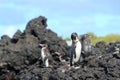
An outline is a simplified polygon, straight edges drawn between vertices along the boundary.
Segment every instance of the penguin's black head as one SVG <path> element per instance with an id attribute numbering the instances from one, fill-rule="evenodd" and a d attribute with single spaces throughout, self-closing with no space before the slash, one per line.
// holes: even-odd
<path id="1" fill-rule="evenodd" d="M 71 34 L 71 38 L 72 40 L 76 40 L 78 36 L 79 35 L 75 32 Z"/>
<path id="2" fill-rule="evenodd" d="M 81 39 L 81 40 L 85 42 L 89 42 L 90 41 L 90 37 L 92 37 L 88 34 L 84 34 Z"/>

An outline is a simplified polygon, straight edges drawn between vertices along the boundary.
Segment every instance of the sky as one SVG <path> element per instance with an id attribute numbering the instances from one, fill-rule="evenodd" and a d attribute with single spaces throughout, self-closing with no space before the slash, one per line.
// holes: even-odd
<path id="1" fill-rule="evenodd" d="M 47 19 L 47 24 L 48 24 L 47 28 L 50 29 L 58 34 L 58 36 L 65 38 L 70 36 L 72 32 L 77 32 L 80 36 L 80 34 L 84 34 L 88 32 L 92 32 L 96 34 L 98 36 L 104 36 L 108 34 L 120 34 L 120 0 L 0 0 L 0 36 L 5 35 L 9 35 L 11 38 L 13 35 L 18 29 L 22 31 L 24 30 L 27 24 L 30 20 L 39 16 L 45 16 Z"/>

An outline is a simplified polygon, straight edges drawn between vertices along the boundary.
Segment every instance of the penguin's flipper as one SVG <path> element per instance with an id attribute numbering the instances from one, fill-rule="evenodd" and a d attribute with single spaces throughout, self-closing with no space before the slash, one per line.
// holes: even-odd
<path id="1" fill-rule="evenodd" d="M 73 60 L 73 53 L 74 55 L 73 50 L 72 48 L 70 51 L 70 66 L 74 65 L 72 64 Z"/>
<path id="2" fill-rule="evenodd" d="M 75 47 L 73 50 L 74 58 L 76 58 L 76 56 Z"/>
<path id="3" fill-rule="evenodd" d="M 71 53 L 70 60 L 70 66 L 74 65 L 72 64 L 73 60 L 72 54 Z"/>

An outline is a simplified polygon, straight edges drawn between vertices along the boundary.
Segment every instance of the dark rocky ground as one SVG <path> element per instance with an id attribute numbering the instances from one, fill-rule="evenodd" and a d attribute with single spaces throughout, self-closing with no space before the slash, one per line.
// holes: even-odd
<path id="1" fill-rule="evenodd" d="M 58 37 L 56 33 L 49 29 L 47 29 L 47 20 L 45 17 L 41 16 L 39 17 L 34 19 L 28 22 L 28 23 L 24 32 L 22 32 L 19 30 L 15 33 L 13 37 L 11 39 L 9 36 L 5 35 L 2 36 L 0 42 L 0 80 L 120 80 L 120 42 L 118 41 L 114 43 L 109 43 L 109 45 L 106 45 L 105 42 L 98 42 L 92 49 L 92 53 L 85 57 L 80 63 L 80 68 L 76 70 L 74 69 L 72 69 L 63 73 L 61 70 L 60 72 L 58 68 L 62 66 L 63 64 L 59 59 L 55 52 L 58 52 L 62 54 L 62 58 L 66 60 L 67 61 L 69 61 L 69 47 L 66 42 L 59 37 Z M 48 44 L 50 52 L 53 57 L 53 68 L 45 68 L 42 66 L 42 62 L 40 58 L 40 50 L 42 50 L 38 46 L 39 43 L 44 43 Z"/>

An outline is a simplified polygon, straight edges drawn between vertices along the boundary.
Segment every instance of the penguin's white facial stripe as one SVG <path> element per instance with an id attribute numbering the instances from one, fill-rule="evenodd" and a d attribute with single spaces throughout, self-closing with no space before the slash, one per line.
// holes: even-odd
<path id="1" fill-rule="evenodd" d="M 44 46 L 44 44 L 39 44 L 39 45 L 42 49 Z"/>
<path id="2" fill-rule="evenodd" d="M 39 44 L 39 46 L 43 48 L 47 48 L 49 46 L 46 44 Z"/>

